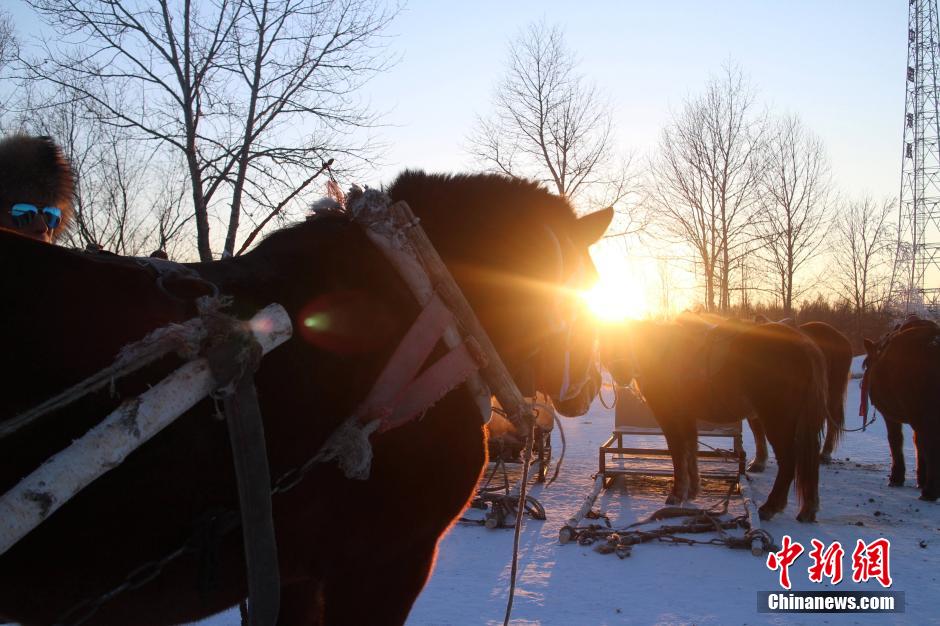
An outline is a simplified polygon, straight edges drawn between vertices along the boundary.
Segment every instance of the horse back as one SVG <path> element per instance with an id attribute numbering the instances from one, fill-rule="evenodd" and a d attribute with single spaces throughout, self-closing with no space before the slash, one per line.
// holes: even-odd
<path id="1" fill-rule="evenodd" d="M 824 390 L 828 388 L 828 381 L 825 358 L 821 349 L 804 333 L 788 325 L 772 322 L 743 329 L 734 342 L 733 357 L 734 367 L 744 375 L 743 383 L 752 397 L 760 398 L 768 405 L 792 395 L 795 389 L 802 390 L 809 384 L 814 387 L 818 385 Z"/>
<path id="2" fill-rule="evenodd" d="M 696 323 L 661 323 L 651 322 L 639 332 L 645 337 L 642 348 L 640 389 L 655 414 L 661 419 L 696 419 L 717 423 L 737 422 L 748 414 L 750 408 L 741 391 L 737 372 L 728 368 L 732 339 L 735 333 L 733 329 Z"/>
<path id="3" fill-rule="evenodd" d="M 940 329 L 934 324 L 920 324 L 894 332 L 887 339 L 886 344 L 870 368 L 870 393 L 872 401 L 881 412 L 894 420 L 910 423 L 916 427 L 925 420 L 936 421 L 940 411 Z"/>

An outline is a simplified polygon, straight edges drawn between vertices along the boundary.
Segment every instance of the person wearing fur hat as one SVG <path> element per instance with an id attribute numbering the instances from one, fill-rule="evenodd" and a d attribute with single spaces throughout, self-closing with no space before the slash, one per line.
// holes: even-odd
<path id="1" fill-rule="evenodd" d="M 0 140 L 0 227 L 17 232 L 28 237 L 52 244 L 69 226 L 73 218 L 72 196 L 74 184 L 71 166 L 61 150 L 50 137 L 44 136 L 37 137 L 19 134 Z"/>

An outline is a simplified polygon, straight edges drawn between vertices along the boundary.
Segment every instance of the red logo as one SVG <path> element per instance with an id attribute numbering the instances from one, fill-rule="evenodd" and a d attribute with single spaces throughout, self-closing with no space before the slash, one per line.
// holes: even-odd
<path id="1" fill-rule="evenodd" d="M 889 558 L 890 544 L 889 539 L 881 538 L 866 544 L 861 539 L 857 540 L 857 544 L 852 556 L 853 582 L 864 582 L 872 578 L 876 579 L 883 587 L 888 588 L 892 583 Z"/>
<path id="2" fill-rule="evenodd" d="M 822 584 L 824 576 L 830 579 L 833 585 L 837 584 L 843 579 L 842 564 L 842 558 L 845 553 L 840 543 L 836 541 L 824 550 L 825 544 L 816 539 L 811 539 L 813 549 L 808 553 L 814 562 L 808 569 L 809 581 Z"/>
<path id="3" fill-rule="evenodd" d="M 886 589 L 892 585 L 889 556 L 890 550 L 890 540 L 881 538 L 867 544 L 859 538 L 852 554 L 852 580 L 857 583 L 875 579 Z M 807 568 L 810 582 L 823 583 L 823 578 L 828 578 L 833 585 L 838 584 L 843 578 L 842 560 L 845 552 L 840 543 L 835 541 L 827 547 L 824 543 L 816 539 L 811 539 L 812 550 L 808 553 L 814 564 Z M 779 585 L 785 589 L 791 589 L 789 569 L 804 551 L 803 545 L 791 539 L 790 535 L 784 535 L 782 541 L 782 550 L 768 554 L 766 565 L 771 570 L 779 570 Z"/>
<path id="4" fill-rule="evenodd" d="M 789 566 L 793 564 L 799 556 L 805 550 L 800 543 L 792 541 L 790 535 L 784 535 L 782 541 L 782 549 L 776 553 L 770 553 L 767 558 L 767 567 L 772 570 L 780 569 L 779 580 L 779 584 L 785 589 L 790 589 L 791 585 L 789 575 Z"/>

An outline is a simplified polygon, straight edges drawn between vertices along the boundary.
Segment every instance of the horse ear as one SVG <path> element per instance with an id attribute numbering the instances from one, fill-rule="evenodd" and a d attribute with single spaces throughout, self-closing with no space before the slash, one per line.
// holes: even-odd
<path id="1" fill-rule="evenodd" d="M 601 238 L 606 231 L 613 218 L 614 212 L 612 207 L 608 207 L 599 211 L 584 216 L 578 219 L 576 227 L 573 234 L 575 243 L 583 245 L 586 247 L 592 244 Z"/>

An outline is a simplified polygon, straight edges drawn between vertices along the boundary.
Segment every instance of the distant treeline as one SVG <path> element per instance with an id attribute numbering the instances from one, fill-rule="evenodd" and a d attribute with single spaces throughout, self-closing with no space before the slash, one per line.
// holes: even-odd
<path id="1" fill-rule="evenodd" d="M 813 321 L 819 321 L 827 323 L 838 329 L 850 339 L 855 355 L 864 353 L 863 338 L 877 338 L 892 328 L 903 316 L 892 310 L 881 308 L 866 311 L 860 314 L 847 302 L 838 302 L 834 304 L 820 294 L 816 299 L 803 301 L 795 311 L 794 317 L 797 324 Z M 772 320 L 779 320 L 786 317 L 783 307 L 778 305 L 758 304 L 745 307 L 733 307 L 729 315 L 742 319 L 749 319 L 761 314 Z"/>

